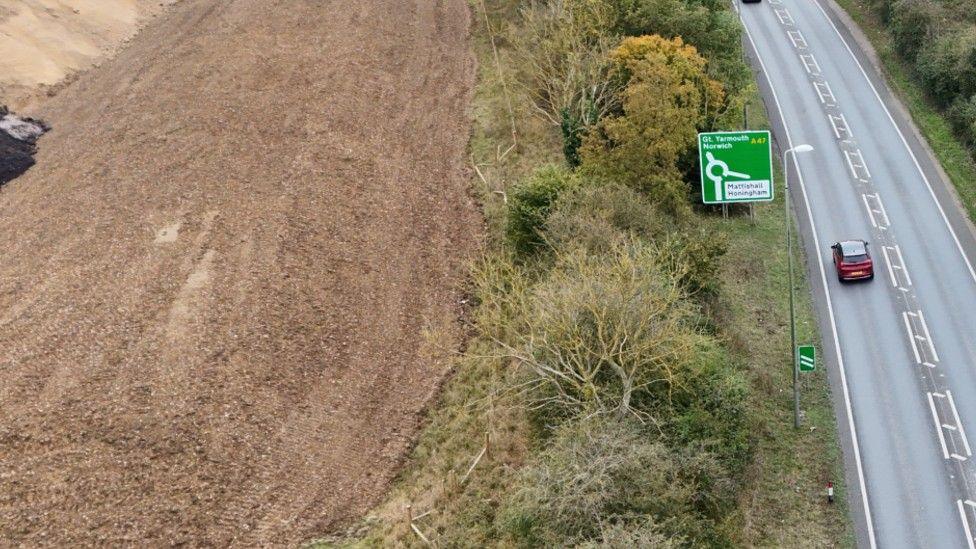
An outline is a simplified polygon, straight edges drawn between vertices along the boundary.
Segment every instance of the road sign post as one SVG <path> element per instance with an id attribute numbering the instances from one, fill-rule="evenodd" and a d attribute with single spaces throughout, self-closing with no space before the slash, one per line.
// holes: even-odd
<path id="1" fill-rule="evenodd" d="M 815 347 L 812 345 L 802 345 L 797 347 L 796 351 L 797 355 L 797 359 L 799 366 L 799 371 L 804 372 L 811 372 L 815 370 Z"/>
<path id="2" fill-rule="evenodd" d="M 772 201 L 774 195 L 773 186 L 770 135 L 769 131 L 730 131 L 728 132 L 707 132 L 698 134 L 702 193 L 702 199 L 705 204 L 721 204 L 741 202 Z"/>

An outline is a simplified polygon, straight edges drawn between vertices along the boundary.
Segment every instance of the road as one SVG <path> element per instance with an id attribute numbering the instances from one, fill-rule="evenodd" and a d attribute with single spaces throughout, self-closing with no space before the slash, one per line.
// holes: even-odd
<path id="1" fill-rule="evenodd" d="M 976 523 L 976 464 L 968 435 L 976 437 L 976 317 L 969 312 L 976 301 L 973 236 L 951 194 L 875 69 L 827 0 L 767 0 L 761 3 L 739 5 L 754 66 L 762 72 L 761 85 L 781 148 L 810 143 L 815 150 L 790 159 L 793 200 L 808 261 L 845 456 L 849 501 L 855 520 L 858 544 L 863 547 L 972 547 Z M 840 284 L 834 275 L 829 247 L 834 241 L 861 237 L 870 241 L 878 275 L 870 283 Z"/>

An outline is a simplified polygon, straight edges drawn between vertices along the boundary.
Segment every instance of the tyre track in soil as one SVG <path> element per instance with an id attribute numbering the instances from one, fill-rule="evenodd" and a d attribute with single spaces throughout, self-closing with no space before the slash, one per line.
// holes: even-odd
<path id="1" fill-rule="evenodd" d="M 476 207 L 467 193 L 466 150 L 474 66 L 467 44 L 469 16 L 464 0 L 260 1 L 184 0 L 141 32 L 116 58 L 82 76 L 38 112 L 55 128 L 40 141 L 36 167 L 3 188 L 0 200 L 0 537 L 16 545 L 98 544 L 293 545 L 343 525 L 375 505 L 395 474 L 445 371 L 443 349 L 424 338 L 430 328 L 456 346 L 459 286 L 482 229 Z"/>

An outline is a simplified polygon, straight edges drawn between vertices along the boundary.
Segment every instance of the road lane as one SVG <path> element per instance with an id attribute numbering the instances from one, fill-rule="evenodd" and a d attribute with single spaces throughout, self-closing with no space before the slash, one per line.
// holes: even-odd
<path id="1" fill-rule="evenodd" d="M 960 501 L 973 500 L 975 482 L 965 434 L 967 425 L 976 424 L 976 376 L 971 365 L 976 342 L 976 322 L 960 304 L 976 303 L 976 288 L 971 269 L 903 139 L 854 58 L 815 2 L 776 1 L 742 7 L 741 14 L 776 95 L 794 144 L 809 143 L 817 150 L 797 158 L 821 248 L 805 238 L 811 261 L 818 253 L 829 266 L 829 243 L 843 238 L 865 238 L 873 242 L 879 277 L 869 284 L 843 285 L 828 277 L 824 291 L 834 310 L 841 355 L 845 363 L 873 526 L 879 546 L 966 547 L 966 524 L 960 518 Z M 851 506 L 859 512 L 859 541 L 870 546 L 865 507 L 854 497 Z M 809 227 L 800 226 L 805 235 L 813 236 Z M 889 280 L 889 264 L 896 283 Z"/>

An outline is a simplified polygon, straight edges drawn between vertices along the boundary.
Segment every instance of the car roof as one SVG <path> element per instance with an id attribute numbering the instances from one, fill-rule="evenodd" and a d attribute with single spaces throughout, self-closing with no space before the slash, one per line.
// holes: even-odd
<path id="1" fill-rule="evenodd" d="M 863 240 L 851 240 L 849 241 L 844 241 L 839 243 L 841 248 L 842 254 L 845 256 L 867 255 L 866 244 Z"/>

